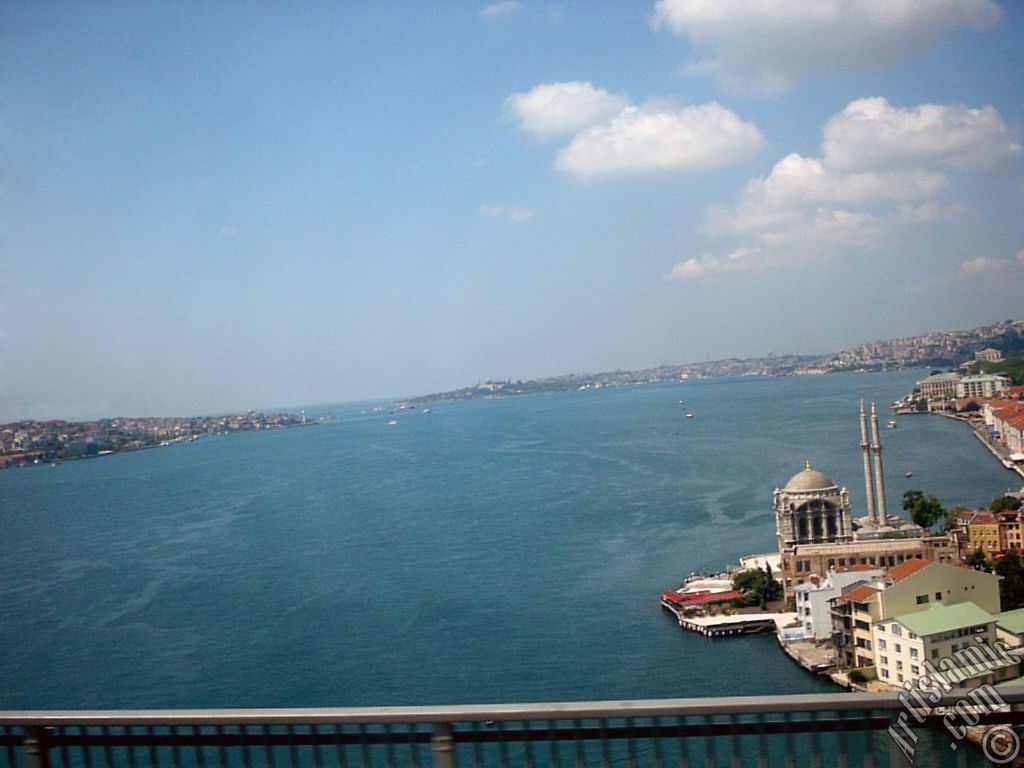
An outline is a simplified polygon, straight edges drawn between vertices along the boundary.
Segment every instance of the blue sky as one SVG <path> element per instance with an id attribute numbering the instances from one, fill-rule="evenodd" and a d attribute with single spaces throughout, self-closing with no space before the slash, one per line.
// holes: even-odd
<path id="1" fill-rule="evenodd" d="M 187 414 L 416 394 L 458 387 L 486 378 L 516 378 L 778 352 L 821 353 L 864 340 L 979 325 L 1021 314 L 1024 279 L 1024 158 L 1021 151 L 1024 5 L 990 0 L 659 0 L 639 4 L 509 1 L 494 3 L 5 3 L 0 10 L 0 313 L 0 419 Z"/>

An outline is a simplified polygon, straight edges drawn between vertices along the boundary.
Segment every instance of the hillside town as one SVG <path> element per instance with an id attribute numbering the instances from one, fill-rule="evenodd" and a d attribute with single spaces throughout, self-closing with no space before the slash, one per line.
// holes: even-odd
<path id="1" fill-rule="evenodd" d="M 202 437 L 306 425 L 317 422 L 307 419 L 304 412 L 297 415 L 289 413 L 262 413 L 251 411 L 243 414 L 202 417 L 143 417 L 102 419 L 94 421 L 28 420 L 0 425 L 0 468 L 59 462 L 71 459 L 87 458 L 168 445 L 172 443 L 193 441 Z"/>
<path id="2" fill-rule="evenodd" d="M 576 373 L 524 380 L 488 380 L 460 389 L 410 398 L 408 402 L 419 403 L 484 398 L 492 398 L 569 391 L 584 391 L 606 387 L 631 386 L 723 376 L 770 376 L 815 375 L 845 372 L 861 372 L 916 367 L 949 368 L 976 363 L 979 351 L 990 350 L 999 354 L 1001 358 L 1024 350 L 1024 320 L 1006 320 L 1001 322 L 973 329 L 930 333 L 881 341 L 866 342 L 838 352 L 819 355 L 791 355 L 769 354 L 762 357 L 713 360 L 633 370 Z"/>

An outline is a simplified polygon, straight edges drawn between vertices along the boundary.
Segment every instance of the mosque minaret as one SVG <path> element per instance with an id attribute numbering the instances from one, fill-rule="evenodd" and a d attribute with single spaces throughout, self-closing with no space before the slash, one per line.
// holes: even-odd
<path id="1" fill-rule="evenodd" d="M 823 473 L 812 468 L 809 462 L 781 488 L 776 488 L 773 495 L 780 566 L 779 578 L 787 598 L 793 597 L 796 587 L 812 578 L 822 578 L 834 570 L 860 566 L 890 568 L 909 559 L 918 558 L 938 562 L 957 562 L 956 542 L 947 535 L 932 535 L 924 529 L 887 512 L 881 442 L 876 405 L 870 404 L 870 422 L 862 400 L 860 410 L 860 446 L 863 461 L 867 514 L 857 519 L 852 518 L 848 491 Z"/>

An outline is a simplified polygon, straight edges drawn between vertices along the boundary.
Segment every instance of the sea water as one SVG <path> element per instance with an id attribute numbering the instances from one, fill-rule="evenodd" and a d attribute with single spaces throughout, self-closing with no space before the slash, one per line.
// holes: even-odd
<path id="1" fill-rule="evenodd" d="M 859 398 L 880 403 L 882 424 L 890 418 L 887 405 L 910 389 L 922 371 L 781 378 L 730 378 L 528 397 L 437 404 L 389 415 L 361 406 L 332 406 L 338 418 L 310 427 L 212 438 L 134 453 L 0 472 L 0 708 L 306 706 L 604 699 L 812 692 L 837 689 L 792 664 L 769 635 L 715 640 L 682 631 L 657 599 L 695 569 L 715 569 L 775 546 L 771 493 L 809 462 L 849 489 L 855 516 L 865 512 L 858 418 Z M 946 506 L 984 504 L 1021 481 L 991 457 L 965 426 L 936 416 L 908 416 L 882 434 L 890 510 L 910 487 L 936 494 Z"/>

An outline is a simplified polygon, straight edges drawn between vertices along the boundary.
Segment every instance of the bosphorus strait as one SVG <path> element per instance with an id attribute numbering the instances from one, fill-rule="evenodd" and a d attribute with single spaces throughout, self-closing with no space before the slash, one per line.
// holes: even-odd
<path id="1" fill-rule="evenodd" d="M 658 605 L 657 593 L 697 568 L 719 568 L 744 554 L 773 548 L 771 491 L 810 460 L 848 488 L 855 512 L 862 510 L 856 416 L 859 397 L 887 404 L 908 390 L 921 371 L 772 379 L 736 378 L 450 404 L 400 413 L 393 428 L 366 406 L 332 406 L 338 418 L 309 429 L 249 433 L 79 462 L 0 473 L 0 647 L 0 693 L 5 708 L 355 705 L 667 697 L 835 690 L 782 657 L 772 636 L 717 641 L 683 633 Z M 885 436 L 892 505 L 911 487 L 938 495 L 947 506 L 983 504 L 1019 482 L 990 456 L 964 425 L 938 418 L 904 417 Z"/>

